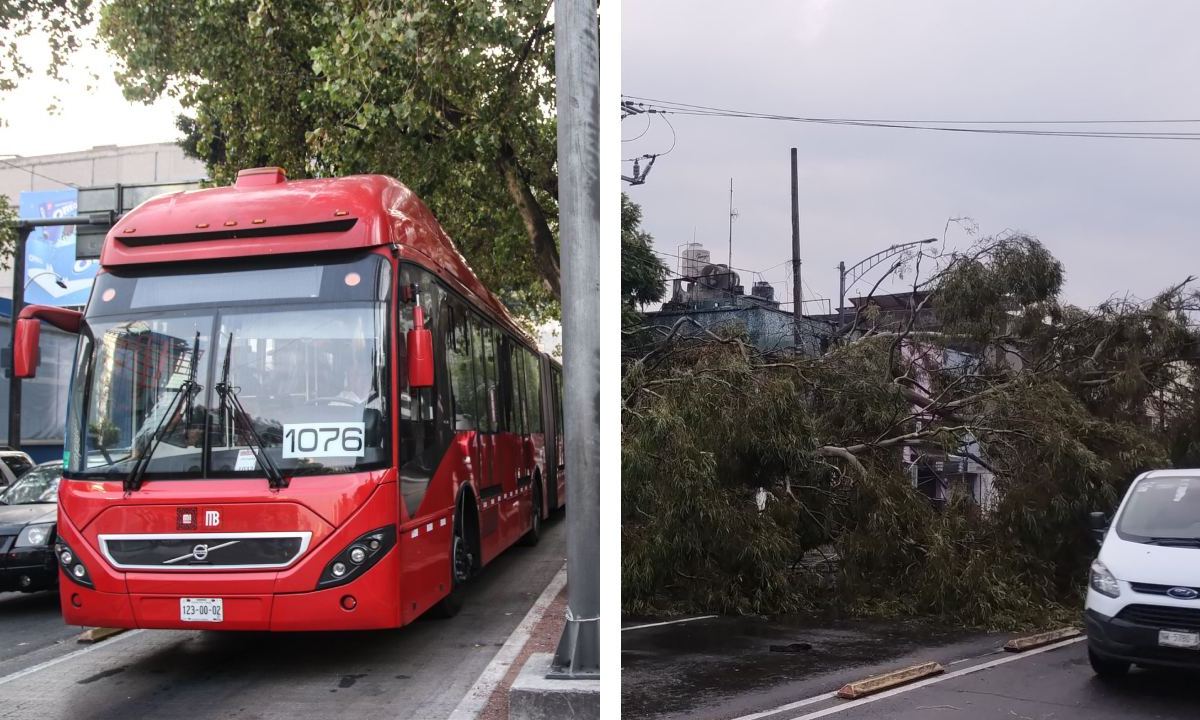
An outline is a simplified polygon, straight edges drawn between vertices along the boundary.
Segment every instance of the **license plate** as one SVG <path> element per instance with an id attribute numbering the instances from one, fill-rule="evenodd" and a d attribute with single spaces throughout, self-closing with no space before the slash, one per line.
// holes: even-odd
<path id="1" fill-rule="evenodd" d="M 219 598 L 180 598 L 180 617 L 182 622 L 223 622 L 223 600 Z"/>
<path id="2" fill-rule="evenodd" d="M 1159 632 L 1159 646 L 1168 647 L 1194 649 L 1200 648 L 1200 633 L 1172 631 L 1163 630 Z"/>

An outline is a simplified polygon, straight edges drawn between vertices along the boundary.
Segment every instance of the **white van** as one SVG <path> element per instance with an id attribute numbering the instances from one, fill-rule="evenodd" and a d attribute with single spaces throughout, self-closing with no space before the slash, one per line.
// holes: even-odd
<path id="1" fill-rule="evenodd" d="M 1200 469 L 1152 470 L 1136 477 L 1110 524 L 1101 513 L 1092 513 L 1092 528 L 1104 535 L 1099 555 L 1090 568 L 1085 614 L 1090 663 L 1100 677 L 1126 674 L 1132 664 L 1200 668 Z"/>

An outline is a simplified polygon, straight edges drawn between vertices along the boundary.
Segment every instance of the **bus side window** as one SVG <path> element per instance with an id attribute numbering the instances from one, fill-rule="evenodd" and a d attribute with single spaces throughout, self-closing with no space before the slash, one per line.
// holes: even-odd
<path id="1" fill-rule="evenodd" d="M 563 408 L 562 385 L 562 375 L 561 370 L 555 367 L 552 371 L 554 386 L 554 391 L 555 423 L 558 436 L 561 437 L 563 429 Z"/>
<path id="2" fill-rule="evenodd" d="M 510 342 L 510 373 L 512 389 L 514 424 L 513 431 L 523 436 L 528 433 L 525 420 L 525 402 L 523 362 L 525 353 L 519 344 Z"/>
<path id="3" fill-rule="evenodd" d="M 524 364 L 526 383 L 526 402 L 528 431 L 534 434 L 543 432 L 542 421 L 541 391 L 539 362 L 537 356 L 527 351 L 523 351 L 525 355 Z"/>
<path id="4" fill-rule="evenodd" d="M 466 313 L 459 304 L 447 302 L 446 307 L 448 312 L 447 339 L 447 367 L 449 372 L 454 422 L 454 429 L 458 431 L 475 429 L 477 414 L 471 348 L 471 336 Z"/>
<path id="5" fill-rule="evenodd" d="M 484 340 L 484 354 L 488 377 L 488 383 L 484 398 L 487 405 L 490 428 L 490 432 L 497 432 L 501 430 L 502 415 L 500 411 L 501 395 L 499 391 L 499 383 L 496 343 L 496 333 L 493 327 L 485 321 L 483 326 Z"/>
<path id="6" fill-rule="evenodd" d="M 489 376 L 494 370 L 489 371 L 487 364 L 488 354 L 485 349 L 485 334 L 480 319 L 472 313 L 469 318 L 471 347 L 471 352 L 474 367 L 473 384 L 476 412 L 476 426 L 480 432 L 489 433 L 493 431 L 488 410 L 487 400 L 489 383 Z"/>
<path id="7" fill-rule="evenodd" d="M 511 376 L 511 341 L 503 332 L 494 331 L 497 354 L 497 362 L 498 378 L 497 387 L 498 423 L 498 432 L 514 432 L 514 423 L 512 415 L 512 400 L 513 394 L 510 380 Z"/>

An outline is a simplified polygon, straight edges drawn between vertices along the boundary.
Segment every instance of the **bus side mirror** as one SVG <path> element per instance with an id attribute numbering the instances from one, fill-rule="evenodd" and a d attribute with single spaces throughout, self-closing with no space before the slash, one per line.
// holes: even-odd
<path id="1" fill-rule="evenodd" d="M 13 377 L 20 379 L 30 379 L 36 377 L 36 370 L 39 360 L 39 347 L 41 322 L 34 318 L 17 318 L 13 344 Z"/>
<path id="2" fill-rule="evenodd" d="M 432 332 L 424 327 L 423 307 L 416 305 L 413 310 L 413 328 L 407 331 L 406 339 L 409 386 L 414 389 L 421 388 L 432 388 L 434 383 L 433 343 Z"/>

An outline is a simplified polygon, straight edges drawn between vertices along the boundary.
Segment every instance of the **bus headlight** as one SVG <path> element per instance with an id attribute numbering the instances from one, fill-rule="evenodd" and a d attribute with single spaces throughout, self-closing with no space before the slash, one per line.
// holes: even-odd
<path id="1" fill-rule="evenodd" d="M 68 578 L 76 583 L 89 588 L 95 588 L 88 570 L 76 553 L 59 537 L 54 543 L 54 551 L 60 566 Z"/>
<path id="2" fill-rule="evenodd" d="M 362 574 L 376 563 L 396 544 L 396 529 L 393 524 L 367 533 L 355 539 L 328 563 L 318 582 L 317 588 L 321 589 L 341 585 L 349 582 Z"/>
<path id="3" fill-rule="evenodd" d="M 48 545 L 50 539 L 54 534 L 54 523 L 42 523 L 27 526 L 21 530 L 16 539 L 13 547 L 31 547 Z"/>

